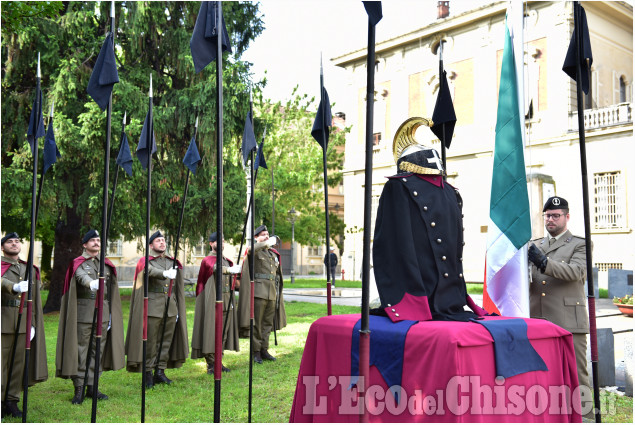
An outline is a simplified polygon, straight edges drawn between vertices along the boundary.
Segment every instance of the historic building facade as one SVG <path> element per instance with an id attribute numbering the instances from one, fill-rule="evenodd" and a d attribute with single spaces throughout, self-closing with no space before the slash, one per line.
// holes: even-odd
<path id="1" fill-rule="evenodd" d="M 372 196 L 373 224 L 378 202 L 386 177 L 396 172 L 392 151 L 393 136 L 400 124 L 410 116 L 431 117 L 438 90 L 438 43 L 444 39 L 444 60 L 457 117 L 455 132 L 447 157 L 448 181 L 459 189 L 464 202 L 465 241 L 464 263 L 466 280 L 483 282 L 498 92 L 504 37 L 504 22 L 507 2 L 496 2 L 453 16 L 442 17 L 430 25 L 388 40 L 379 40 L 376 46 L 376 62 Z M 583 2 L 587 15 L 594 59 L 590 94 L 584 98 L 591 227 L 594 246 L 593 262 L 601 271 L 611 268 L 635 269 L 635 236 L 632 229 L 635 224 L 635 207 L 627 196 L 635 189 L 635 143 L 633 139 L 632 101 L 633 63 L 633 9 L 627 2 Z M 542 206 L 547 197 L 556 194 L 569 200 L 571 216 L 569 227 L 574 234 L 584 235 L 580 149 L 578 140 L 575 84 L 561 69 L 573 29 L 572 2 L 527 2 L 525 6 L 524 54 L 525 74 L 526 145 L 525 156 L 534 237 L 543 236 Z M 346 227 L 344 250 L 340 259 L 347 275 L 359 278 L 362 260 L 365 126 L 366 47 L 332 59 L 334 63 L 348 71 L 348 103 L 342 106 L 352 130 L 346 140 L 344 174 L 344 216 Z M 431 131 L 420 127 L 417 139 L 440 150 L 440 145 Z"/>

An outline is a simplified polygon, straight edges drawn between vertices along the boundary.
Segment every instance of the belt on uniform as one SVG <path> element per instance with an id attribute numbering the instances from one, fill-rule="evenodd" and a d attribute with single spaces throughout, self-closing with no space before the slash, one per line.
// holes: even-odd
<path id="1" fill-rule="evenodd" d="M 148 292 L 159 293 L 167 294 L 168 290 L 168 288 L 167 287 L 159 286 L 151 286 L 153 287 L 148 287 Z"/>
<path id="2" fill-rule="evenodd" d="M 96 292 L 92 292 L 92 290 L 90 293 L 86 293 L 82 292 L 83 293 L 78 292 L 77 297 L 79 299 L 95 299 L 96 297 Z"/>
<path id="3" fill-rule="evenodd" d="M 20 299 L 12 299 L 8 300 L 2 300 L 1 302 L 1 306 L 5 307 L 19 307 L 20 305 Z"/>
<path id="4" fill-rule="evenodd" d="M 276 275 L 270 274 L 255 273 L 255 278 L 258 279 L 274 280 L 275 276 Z"/>

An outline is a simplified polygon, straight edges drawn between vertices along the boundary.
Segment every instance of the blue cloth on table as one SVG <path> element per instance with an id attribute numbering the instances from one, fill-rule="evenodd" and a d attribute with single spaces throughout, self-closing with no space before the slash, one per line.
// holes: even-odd
<path id="1" fill-rule="evenodd" d="M 406 320 L 394 323 L 388 317 L 370 315 L 369 320 L 369 328 L 371 332 L 370 343 L 369 366 L 375 365 L 393 394 L 396 401 L 399 402 L 399 392 L 392 388 L 395 385 L 401 385 L 402 379 L 404 349 L 406 336 L 411 326 L 418 322 Z M 351 388 L 357 383 L 359 376 L 359 332 L 361 328 L 361 318 L 353 327 L 351 353 Z"/>
<path id="2" fill-rule="evenodd" d="M 532 371 L 547 371 L 548 369 L 544 361 L 532 346 L 527 336 L 527 323 L 522 319 L 480 320 L 470 319 L 475 323 L 482 325 L 488 330 L 494 340 L 494 350 L 497 376 L 501 376 L 505 378 Z"/>

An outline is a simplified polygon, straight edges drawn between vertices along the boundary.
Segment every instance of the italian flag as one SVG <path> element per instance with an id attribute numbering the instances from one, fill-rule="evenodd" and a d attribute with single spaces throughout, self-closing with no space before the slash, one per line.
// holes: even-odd
<path id="1" fill-rule="evenodd" d="M 505 28 L 505 40 L 500 80 L 490 204 L 490 220 L 488 230 L 486 260 L 486 272 L 483 299 L 484 306 L 488 311 L 511 317 L 529 317 L 529 280 L 527 250 L 527 243 L 531 237 L 531 227 L 523 148 L 523 133 L 518 90 L 518 82 L 508 13 Z"/>

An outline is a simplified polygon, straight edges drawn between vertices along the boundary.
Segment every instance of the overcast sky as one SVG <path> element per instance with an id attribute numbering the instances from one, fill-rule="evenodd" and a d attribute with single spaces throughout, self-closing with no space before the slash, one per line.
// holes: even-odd
<path id="1" fill-rule="evenodd" d="M 295 85 L 299 85 L 299 92 L 317 97 L 319 93 L 319 75 L 320 53 L 323 57 L 325 83 L 331 102 L 337 103 L 333 111 L 337 111 L 338 98 L 344 87 L 345 71 L 331 64 L 331 59 L 351 51 L 366 48 L 368 21 L 362 2 L 357 0 L 261 0 L 260 5 L 265 29 L 244 54 L 243 59 L 252 62 L 255 80 L 267 75 L 268 83 L 264 90 L 265 97 L 276 101 L 288 99 Z M 376 38 L 378 42 L 418 28 L 436 20 L 438 2 L 434 0 L 391 0 L 382 2 L 383 18 L 376 26 Z M 470 0 L 453 0 L 450 4 L 450 14 L 454 15 L 485 2 Z"/>

